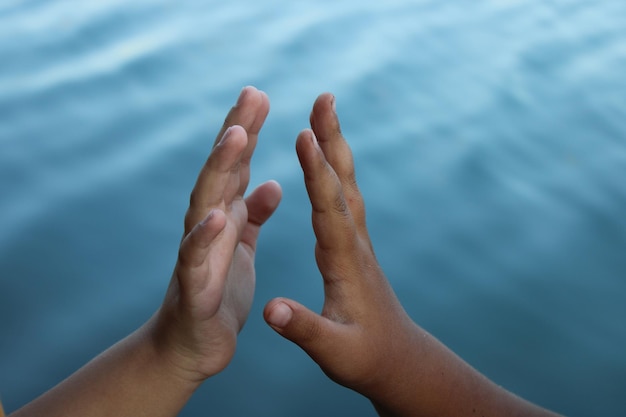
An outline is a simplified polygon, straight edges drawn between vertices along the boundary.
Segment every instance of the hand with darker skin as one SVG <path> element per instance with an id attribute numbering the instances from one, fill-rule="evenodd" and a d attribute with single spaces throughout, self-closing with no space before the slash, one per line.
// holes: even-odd
<path id="1" fill-rule="evenodd" d="M 492 383 L 411 320 L 400 304 L 378 263 L 366 227 L 364 202 L 357 186 L 351 151 L 341 132 L 332 94 L 322 94 L 315 103 L 310 118 L 311 128 L 300 132 L 296 146 L 312 208 L 312 222 L 317 241 L 315 249 L 316 260 L 323 279 L 325 299 L 321 314 L 316 314 L 295 301 L 282 298 L 272 300 L 265 306 L 264 315 L 269 325 L 281 335 L 299 345 L 331 379 L 368 397 L 382 416 L 546 416 L 554 415 L 519 398 Z"/>
<path id="2" fill-rule="evenodd" d="M 365 207 L 356 182 L 352 154 L 340 131 L 339 123 L 334 113 L 334 98 L 328 94 L 319 97 L 314 106 L 310 119 L 312 130 L 301 131 L 296 143 L 296 149 L 303 170 L 305 183 L 312 204 L 312 225 L 317 238 L 315 255 L 324 283 L 325 302 L 320 316 L 292 300 L 274 299 L 265 308 L 265 317 L 269 324 L 282 335 L 300 345 L 334 381 L 366 394 L 385 382 L 385 372 L 390 369 L 384 365 L 389 359 L 406 357 L 413 335 L 417 330 L 400 305 L 377 262 L 368 234 L 365 222 Z"/>

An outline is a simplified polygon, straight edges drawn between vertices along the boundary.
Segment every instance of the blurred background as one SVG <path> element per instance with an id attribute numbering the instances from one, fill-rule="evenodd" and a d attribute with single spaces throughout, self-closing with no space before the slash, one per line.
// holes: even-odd
<path id="1" fill-rule="evenodd" d="M 289 296 L 319 311 L 323 301 L 321 280 L 314 261 L 309 206 L 294 148 L 295 135 L 307 125 L 311 105 L 319 92 L 333 91 L 345 134 L 354 150 L 358 179 L 367 204 L 369 226 L 379 260 L 411 317 L 477 368 L 503 386 L 537 403 L 572 416 L 626 416 L 626 1 L 417 0 L 365 1 L 139 0 L 133 1 L 1 0 L 0 5 L 0 395 L 8 413 L 45 391 L 141 324 L 159 307 L 174 263 L 189 193 L 224 117 L 244 85 L 252 84 L 268 93 L 273 105 L 253 161 L 252 186 L 276 178 L 285 189 L 282 205 L 262 233 L 258 255 L 256 300 L 232 364 L 198 391 L 180 416 L 376 416 L 367 400 L 331 382 L 308 357 L 265 325 L 260 311 L 275 296 Z"/>

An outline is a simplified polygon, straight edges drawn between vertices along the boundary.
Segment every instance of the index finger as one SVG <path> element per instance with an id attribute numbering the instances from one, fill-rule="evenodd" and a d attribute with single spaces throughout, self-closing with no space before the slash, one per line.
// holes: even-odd
<path id="1" fill-rule="evenodd" d="M 239 195 L 243 197 L 249 183 L 250 173 L 250 162 L 258 140 L 258 136 L 269 112 L 270 105 L 268 95 L 252 86 L 248 86 L 243 88 L 236 104 L 231 109 L 225 119 L 222 127 L 215 140 L 215 144 L 217 144 L 225 131 L 230 127 L 234 125 L 242 126 L 246 131 L 248 135 L 248 144 L 241 158 Z"/>
<path id="2" fill-rule="evenodd" d="M 328 92 L 319 96 L 315 102 L 310 117 L 311 127 L 319 141 L 319 145 L 323 152 L 326 159 L 335 172 L 341 183 L 345 198 L 357 225 L 362 233 L 367 233 L 366 227 L 364 202 L 357 184 L 352 152 L 341 131 L 340 123 L 335 110 L 335 97 Z"/>
<path id="3" fill-rule="evenodd" d="M 326 159 L 318 143 L 313 131 L 306 129 L 300 133 L 296 143 L 296 148 L 303 172 L 306 187 L 312 207 L 312 214 L 313 226 L 319 249 L 333 256 L 343 257 L 346 251 L 353 249 L 357 238 L 356 226 L 350 209 L 345 199 L 342 185 L 336 173 Z"/>
<path id="4" fill-rule="evenodd" d="M 253 87 L 249 86 L 244 88 L 241 92 L 237 102 L 231 109 L 226 118 L 213 146 L 217 146 L 227 129 L 235 125 L 243 127 L 247 134 L 247 145 L 243 152 L 239 161 L 239 174 L 240 176 L 237 194 L 243 197 L 248 185 L 250 176 L 250 163 L 257 141 L 259 133 L 269 111 L 269 101 L 267 95 Z M 203 169 L 200 173 L 192 192 L 195 202 L 200 205 L 197 209 L 207 209 L 211 193 L 211 178 L 207 169 Z"/>

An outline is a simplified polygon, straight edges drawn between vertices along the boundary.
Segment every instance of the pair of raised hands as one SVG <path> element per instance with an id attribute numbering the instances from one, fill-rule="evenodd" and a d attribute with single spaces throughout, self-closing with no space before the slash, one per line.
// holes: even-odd
<path id="1" fill-rule="evenodd" d="M 341 133 L 333 96 L 324 93 L 315 102 L 310 118 L 311 128 L 300 132 L 296 146 L 312 208 L 313 227 L 317 240 L 315 255 L 324 281 L 325 301 L 321 316 L 292 300 L 276 299 L 269 302 L 264 311 L 265 320 L 280 334 L 301 346 L 334 381 L 364 393 L 376 392 L 396 370 L 405 366 L 410 343 L 416 329 L 401 307 L 377 263 L 365 224 L 365 207 L 356 183 L 352 154 Z M 267 94 L 247 86 L 227 117 L 213 149 L 197 180 L 185 220 L 185 230 L 172 280 L 157 320 L 159 336 L 186 378 L 201 381 L 221 371 L 229 362 L 234 352 L 238 333 L 247 318 L 252 302 L 255 284 L 254 255 L 260 228 L 278 206 L 281 196 L 280 186 L 272 181 L 262 184 L 248 196 L 244 197 L 250 177 L 250 162 L 262 126 L 269 110 Z"/>
<path id="2" fill-rule="evenodd" d="M 312 222 L 316 238 L 315 257 L 324 282 L 325 301 L 320 315 L 292 300 L 279 298 L 269 302 L 264 309 L 265 320 L 278 333 L 300 346 L 331 379 L 368 397 L 381 415 L 415 416 L 478 415 L 485 413 L 492 415 L 543 415 L 547 412 L 516 397 L 490 382 L 412 321 L 404 311 L 377 262 L 366 226 L 364 202 L 357 186 L 351 150 L 342 135 L 332 94 L 323 94 L 315 101 L 310 118 L 311 129 L 304 129 L 297 138 L 296 147 L 312 209 Z M 181 372 L 188 379 L 201 381 L 223 370 L 234 353 L 237 335 L 245 321 L 251 306 L 255 286 L 254 255 L 260 228 L 278 206 L 281 196 L 280 186 L 272 181 L 262 184 L 244 199 L 250 175 L 250 161 L 262 126 L 269 110 L 269 100 L 263 92 L 247 86 L 228 115 L 214 147 L 193 189 L 178 260 L 165 301 L 158 315 L 159 331 Z"/>
<path id="3" fill-rule="evenodd" d="M 56 417 L 137 416 L 176 416 L 200 383 L 224 369 L 234 354 L 238 333 L 246 321 L 253 299 L 255 283 L 254 256 L 260 228 L 273 213 L 281 200 L 281 186 L 272 181 L 262 184 L 245 198 L 250 176 L 250 161 L 270 105 L 265 93 L 246 86 L 228 115 L 192 192 L 176 266 L 162 306 L 141 328 L 104 352 L 47 393 L 14 413 L 11 417 L 38 416 Z M 555 416 L 495 385 L 413 322 L 402 308 L 378 264 L 366 228 L 364 204 L 356 183 L 351 151 L 341 133 L 333 96 L 325 93 L 316 100 L 310 118 L 311 129 L 301 131 L 296 146 L 312 208 L 313 227 L 317 240 L 315 255 L 324 282 L 325 302 L 320 315 L 292 300 L 278 298 L 267 303 L 264 317 L 273 330 L 302 347 L 331 379 L 368 397 L 381 416 Z"/>

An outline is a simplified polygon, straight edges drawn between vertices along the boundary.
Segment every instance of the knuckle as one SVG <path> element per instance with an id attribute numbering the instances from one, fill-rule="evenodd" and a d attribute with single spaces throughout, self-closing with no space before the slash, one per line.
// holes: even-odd
<path id="1" fill-rule="evenodd" d="M 322 332 L 322 328 L 317 322 L 313 321 L 309 321 L 301 328 L 300 340 L 302 343 L 309 344 L 321 339 Z"/>
<path id="2" fill-rule="evenodd" d="M 335 197 L 332 204 L 332 210 L 336 213 L 346 217 L 349 217 L 350 214 L 348 206 L 345 197 L 342 192 L 339 192 Z"/>
<path id="3" fill-rule="evenodd" d="M 353 169 L 346 175 L 346 181 L 349 186 L 357 193 L 359 193 L 358 188 L 357 182 L 356 175 Z"/>

